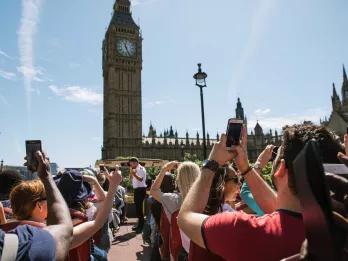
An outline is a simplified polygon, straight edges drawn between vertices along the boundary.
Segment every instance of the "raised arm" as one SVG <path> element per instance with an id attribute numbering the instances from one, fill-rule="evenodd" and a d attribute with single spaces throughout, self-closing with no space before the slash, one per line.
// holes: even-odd
<path id="1" fill-rule="evenodd" d="M 261 169 L 266 165 L 270 158 L 273 149 L 273 145 L 267 147 L 260 155 L 257 161 L 257 164 L 259 167 L 251 169 L 246 173 L 245 173 L 250 167 L 246 148 L 243 146 L 236 146 L 232 149 L 236 150 L 237 156 L 235 159 L 236 164 L 240 172 L 246 174 L 244 177 L 256 202 L 263 211 L 265 213 L 271 213 L 275 211 L 276 207 L 276 200 L 277 194 L 267 183 L 261 176 Z M 247 134 L 243 131 L 243 140 L 242 144 L 245 144 L 247 139 Z"/>
<path id="2" fill-rule="evenodd" d="M 119 169 L 117 165 L 116 170 L 110 173 L 106 172 L 106 176 L 109 181 L 109 189 L 106 196 L 105 200 L 103 201 L 98 209 L 95 220 L 83 223 L 73 228 L 73 237 L 72 242 L 70 248 L 72 249 L 80 245 L 88 239 L 90 238 L 104 225 L 108 218 L 112 207 L 116 191 L 118 186 L 122 180 L 121 171 L 120 173 Z"/>
<path id="3" fill-rule="evenodd" d="M 163 179 L 167 171 L 168 172 L 172 170 L 172 169 L 177 168 L 179 163 L 176 161 L 171 161 L 173 162 L 166 163 L 162 168 L 159 174 L 156 178 L 152 185 L 150 191 L 150 193 L 159 203 L 161 198 L 162 193 L 160 189 Z"/>
<path id="4" fill-rule="evenodd" d="M 7 222 L 3 206 L 1 202 L 0 203 L 0 224 L 4 224 L 7 223 Z"/>
<path id="5" fill-rule="evenodd" d="M 38 168 L 38 175 L 43 184 L 45 188 L 46 195 L 47 201 L 48 215 L 47 220 L 47 227 L 43 228 L 50 233 L 55 240 L 56 244 L 56 260 L 64 260 L 68 252 L 72 237 L 72 222 L 70 217 L 70 213 L 64 199 L 61 194 L 56 185 L 49 170 L 49 161 L 47 157 L 39 151 L 35 153 L 39 163 Z"/>
<path id="6" fill-rule="evenodd" d="M 198 245 L 203 248 L 205 248 L 201 232 L 201 228 L 203 221 L 209 216 L 202 214 L 207 204 L 210 190 L 215 173 L 208 169 L 203 168 L 200 175 L 194 183 L 186 196 L 184 201 L 181 207 L 178 218 L 178 225 L 189 238 Z M 221 166 L 233 158 L 233 154 L 226 149 L 226 137 L 223 133 L 219 142 L 215 144 L 209 156 L 209 160 L 214 160 Z"/>
<path id="7" fill-rule="evenodd" d="M 143 181 L 143 177 L 139 177 L 141 176 L 137 175 L 137 173 L 136 169 L 131 169 L 131 176 L 137 179 L 138 181 L 142 182 Z"/>
<path id="8" fill-rule="evenodd" d="M 100 185 L 96 178 L 92 176 L 87 175 L 83 175 L 83 180 L 89 183 L 91 186 L 95 194 L 98 201 L 102 201 L 105 200 L 106 196 L 106 193 Z"/>

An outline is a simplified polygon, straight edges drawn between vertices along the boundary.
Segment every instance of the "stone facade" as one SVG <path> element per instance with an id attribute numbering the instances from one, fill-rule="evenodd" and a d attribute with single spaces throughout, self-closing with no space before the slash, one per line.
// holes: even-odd
<path id="1" fill-rule="evenodd" d="M 103 43 L 103 67 L 104 89 L 104 101 L 103 136 L 102 159 L 115 159 L 119 157 L 135 156 L 143 158 L 172 160 L 177 159 L 182 160 L 185 153 L 196 154 L 201 160 L 203 157 L 203 142 L 198 133 L 194 138 L 189 137 L 188 132 L 184 138 L 178 137 L 178 133 L 173 131 L 172 127 L 164 132 L 163 134 L 157 135 L 156 129 L 150 124 L 149 132 L 147 136 L 142 136 L 142 122 L 141 81 L 142 59 L 142 38 L 139 26 L 135 24 L 130 11 L 130 0 L 117 0 L 114 6 L 114 13 L 106 33 Z M 257 156 L 264 148 L 268 143 L 278 144 L 281 142 L 276 131 L 273 136 L 272 131 L 265 134 L 258 122 L 253 131 L 248 137 L 248 152 L 251 160 L 255 160 Z M 240 99 L 238 98 L 235 117 L 244 120 L 247 125 L 247 121 Z M 212 145 L 218 138 L 212 139 L 207 133 L 207 151 L 210 152 Z"/>
<path id="2" fill-rule="evenodd" d="M 333 131 L 341 137 L 347 132 L 348 120 L 348 81 L 346 71 L 343 65 L 343 81 L 341 89 L 341 95 L 342 101 L 340 98 L 336 90 L 335 84 L 333 82 L 333 93 L 331 97 L 332 105 L 332 112 L 328 121 L 326 118 L 325 120 L 320 122 L 328 128 Z"/>

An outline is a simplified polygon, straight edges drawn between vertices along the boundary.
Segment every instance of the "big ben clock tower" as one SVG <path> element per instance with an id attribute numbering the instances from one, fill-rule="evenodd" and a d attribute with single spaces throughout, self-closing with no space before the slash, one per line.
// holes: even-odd
<path id="1" fill-rule="evenodd" d="M 103 70 L 104 92 L 103 140 L 102 159 L 113 159 L 119 156 L 141 156 L 142 138 L 142 116 L 141 93 L 142 48 L 142 38 L 140 33 L 140 29 L 135 23 L 131 15 L 129 0 L 117 0 L 114 6 L 114 13 L 106 33 L 103 43 Z"/>

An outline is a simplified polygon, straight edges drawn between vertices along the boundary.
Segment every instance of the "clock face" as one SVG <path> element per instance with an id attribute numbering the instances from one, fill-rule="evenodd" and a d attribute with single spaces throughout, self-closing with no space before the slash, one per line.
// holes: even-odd
<path id="1" fill-rule="evenodd" d="M 135 55 L 136 51 L 136 47 L 135 43 L 127 39 L 121 39 L 117 41 L 117 52 L 121 55 L 127 57 L 132 57 Z"/>

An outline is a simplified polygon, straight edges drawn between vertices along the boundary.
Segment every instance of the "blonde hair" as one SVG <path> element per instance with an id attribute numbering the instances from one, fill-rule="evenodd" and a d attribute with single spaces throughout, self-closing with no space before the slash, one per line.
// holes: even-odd
<path id="1" fill-rule="evenodd" d="M 196 179 L 199 175 L 200 173 L 200 169 L 198 165 L 192 162 L 185 162 L 181 164 L 180 164 L 177 170 L 177 174 L 176 181 L 177 185 L 183 199 L 185 198 L 189 190 Z"/>
<path id="2" fill-rule="evenodd" d="M 30 218 L 37 202 L 45 198 L 45 189 L 43 183 L 39 180 L 34 180 L 30 181 L 23 181 L 13 188 L 10 194 L 10 201 L 12 210 L 14 215 L 16 219 L 21 220 L 26 220 Z"/>

